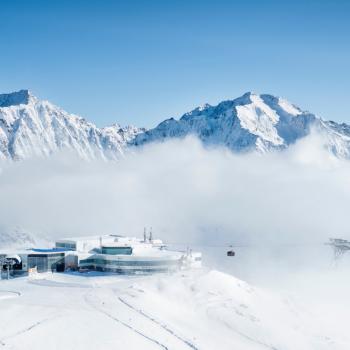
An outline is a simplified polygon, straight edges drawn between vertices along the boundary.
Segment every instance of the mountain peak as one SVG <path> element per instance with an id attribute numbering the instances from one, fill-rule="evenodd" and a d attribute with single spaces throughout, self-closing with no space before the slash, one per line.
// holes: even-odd
<path id="1" fill-rule="evenodd" d="M 178 120 L 171 118 L 162 122 L 155 128 L 148 130 L 132 127 L 122 127 L 118 124 L 103 128 L 98 128 L 84 119 L 68 113 L 45 101 L 38 100 L 27 89 L 0 95 L 0 159 L 22 159 L 32 156 L 47 156 L 59 150 L 71 149 L 84 159 L 118 159 L 126 154 L 129 147 L 138 146 L 151 142 L 158 142 L 173 138 L 182 138 L 188 135 L 195 135 L 206 145 L 223 145 L 235 152 L 244 152 L 257 151 L 262 153 L 285 149 L 302 138 L 310 134 L 311 130 L 317 130 L 327 136 L 326 147 L 337 156 L 350 159 L 350 126 L 331 122 L 324 122 L 311 113 L 302 110 L 283 98 L 267 94 L 260 94 L 250 91 L 235 99 L 223 101 L 216 105 L 205 104 L 185 114 Z"/>
<path id="2" fill-rule="evenodd" d="M 0 94 L 0 107 L 7 107 L 25 104 L 27 105 L 36 100 L 36 98 L 29 90 L 25 89 L 10 93 Z"/>
<path id="3" fill-rule="evenodd" d="M 253 92 L 249 91 L 248 91 L 241 96 L 232 100 L 227 101 L 223 101 L 224 103 L 227 102 L 233 103 L 235 105 L 244 105 L 252 103 L 252 96 L 257 96 L 257 94 Z"/>
<path id="4" fill-rule="evenodd" d="M 254 92 L 252 91 L 248 91 L 242 95 L 241 98 L 245 97 L 249 97 L 253 95 L 258 95 Z"/>

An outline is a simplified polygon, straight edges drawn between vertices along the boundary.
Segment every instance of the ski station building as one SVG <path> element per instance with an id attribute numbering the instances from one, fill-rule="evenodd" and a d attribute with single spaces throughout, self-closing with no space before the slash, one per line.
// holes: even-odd
<path id="1" fill-rule="evenodd" d="M 34 272 L 63 272 L 68 270 L 84 272 L 91 271 L 97 271 L 121 274 L 147 274 L 161 272 L 172 272 L 201 266 L 202 254 L 199 252 L 172 250 L 159 239 L 153 239 L 151 232 L 148 239 L 144 233 L 144 239 L 115 235 L 94 236 L 60 239 L 55 242 L 55 247 L 47 249 L 33 249 L 0 253 L 0 269 L 3 273 L 11 273 L 11 275 L 21 275 Z"/>

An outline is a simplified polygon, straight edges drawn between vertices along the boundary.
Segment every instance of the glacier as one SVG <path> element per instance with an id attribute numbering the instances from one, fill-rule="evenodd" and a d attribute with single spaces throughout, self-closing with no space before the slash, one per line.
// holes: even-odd
<path id="1" fill-rule="evenodd" d="M 206 104 L 186 113 L 178 120 L 172 118 L 164 120 L 156 127 L 148 130 L 132 126 L 123 127 L 116 123 L 108 127 L 100 128 L 81 117 L 69 113 L 47 101 L 41 100 L 26 90 L 0 95 L 0 160 L 20 160 L 35 156 L 48 156 L 60 150 L 68 150 L 87 160 L 95 159 L 118 160 L 130 150 L 154 142 L 162 142 L 174 138 L 183 138 L 190 135 L 196 136 L 207 146 L 223 146 L 240 153 L 255 151 L 262 153 L 284 150 L 314 131 L 322 136 L 324 147 L 333 155 L 339 158 L 350 158 L 350 126 L 344 123 L 340 124 L 333 121 L 326 121 L 319 117 L 292 104 L 285 99 L 266 94 L 257 94 L 249 92 L 236 99 L 224 101 L 215 106 Z"/>

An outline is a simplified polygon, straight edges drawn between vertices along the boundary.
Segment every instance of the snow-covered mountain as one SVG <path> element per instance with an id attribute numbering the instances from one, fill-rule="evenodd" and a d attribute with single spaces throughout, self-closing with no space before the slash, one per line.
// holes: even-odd
<path id="1" fill-rule="evenodd" d="M 152 142 L 160 142 L 173 138 L 182 138 L 188 135 L 198 136 L 205 145 L 223 145 L 236 152 L 245 152 L 254 150 L 263 153 L 275 150 L 282 150 L 309 134 L 314 129 L 323 136 L 325 147 L 333 154 L 341 158 L 350 158 L 350 125 L 329 121 L 325 121 L 311 113 L 302 110 L 284 99 L 266 94 L 259 95 L 249 92 L 236 99 L 221 102 L 217 106 L 205 105 L 183 115 L 179 120 L 167 119 L 154 128 L 149 130 L 128 126 L 123 128 L 117 124 L 104 128 L 100 128 L 80 117 L 68 113 L 48 102 L 37 99 L 27 89 L 12 93 L 0 95 L 0 159 L 22 159 L 35 155 L 47 156 L 58 150 L 65 149 L 73 151 L 85 159 L 118 159 L 130 147 L 137 147 Z"/>
<path id="2" fill-rule="evenodd" d="M 39 100 L 27 90 L 22 90 L 14 93 L 0 95 L 0 159 L 23 159 L 32 156 L 47 156 L 58 150 L 66 149 L 75 152 L 84 159 L 100 158 L 105 159 L 118 159 L 124 152 L 126 143 L 134 138 L 136 134 L 144 130 L 132 126 L 122 127 L 117 124 L 103 128 L 98 128 L 93 124 L 80 117 L 68 113 L 47 101 Z"/>
<path id="3" fill-rule="evenodd" d="M 350 126 L 329 121 L 325 121 L 306 111 L 302 110 L 284 99 L 265 94 L 259 95 L 249 92 L 238 98 L 222 102 L 215 106 L 207 104 L 197 108 L 185 114 L 178 120 L 172 118 L 164 121 L 155 128 L 139 134 L 135 138 L 132 142 L 136 145 L 140 145 L 156 141 L 161 141 L 171 138 L 184 137 L 191 134 L 198 136 L 206 145 L 224 145 L 234 151 L 241 152 L 255 150 L 264 153 L 273 150 L 282 150 L 310 133 L 313 128 L 324 136 L 325 146 L 334 154 L 342 158 L 350 158 Z"/>
<path id="4" fill-rule="evenodd" d="M 7 230 L 0 227 L 0 249 L 9 248 L 26 248 L 34 246 L 36 244 L 45 242 L 45 240 L 38 238 L 34 235 L 23 230 L 19 228 L 15 228 L 11 230 Z"/>

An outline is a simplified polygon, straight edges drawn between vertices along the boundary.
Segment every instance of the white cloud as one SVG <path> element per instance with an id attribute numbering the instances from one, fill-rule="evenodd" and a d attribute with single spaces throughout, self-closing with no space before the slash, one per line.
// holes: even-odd
<path id="1" fill-rule="evenodd" d="M 20 226 L 28 230 L 52 237 L 109 232 L 142 235 L 143 226 L 153 226 L 154 230 L 168 240 L 178 242 L 186 242 L 215 240 L 219 242 L 245 243 L 269 240 L 284 242 L 293 242 L 301 240 L 305 242 L 322 242 L 331 235 L 346 235 L 348 231 L 347 214 L 347 204 L 350 197 L 350 163 L 325 158 L 324 154 L 315 155 L 314 139 L 305 140 L 287 152 L 267 155 L 235 155 L 224 149 L 204 149 L 198 141 L 192 138 L 161 144 L 152 145 L 117 163 L 106 163 L 101 161 L 83 162 L 70 155 L 61 154 L 48 159 L 33 159 L 14 164 L 5 164 L 0 177 L 0 210 L 2 214 L 2 225 L 8 227 Z"/>

